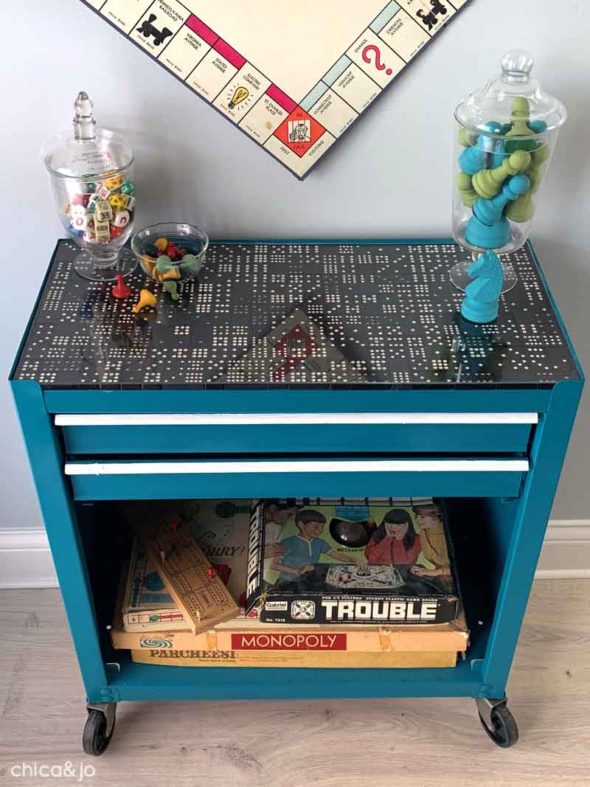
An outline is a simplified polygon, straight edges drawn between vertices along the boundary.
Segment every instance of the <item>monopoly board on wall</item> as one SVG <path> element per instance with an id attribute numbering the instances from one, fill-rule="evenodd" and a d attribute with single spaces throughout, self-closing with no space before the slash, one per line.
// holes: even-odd
<path id="1" fill-rule="evenodd" d="M 298 177 L 303 178 L 350 126 L 392 82 L 404 68 L 469 0 L 300 0 L 291 4 L 277 0 L 215 0 L 82 0 L 231 121 Z"/>

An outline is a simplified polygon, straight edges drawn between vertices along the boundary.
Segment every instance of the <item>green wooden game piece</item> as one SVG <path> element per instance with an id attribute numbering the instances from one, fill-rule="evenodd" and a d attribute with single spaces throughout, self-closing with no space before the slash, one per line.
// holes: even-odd
<path id="1" fill-rule="evenodd" d="M 505 152 L 509 155 L 519 150 L 530 151 L 535 150 L 538 146 L 537 142 L 531 139 L 531 134 L 533 133 L 529 127 L 530 115 L 530 105 L 528 100 L 523 97 L 518 97 L 513 100 L 511 107 L 511 129 L 506 133 Z"/>
<path id="2" fill-rule="evenodd" d="M 508 204 L 505 213 L 506 218 L 518 223 L 523 223 L 528 221 L 533 217 L 535 210 L 531 192 L 529 191 Z"/>
<path id="3" fill-rule="evenodd" d="M 544 165 L 551 155 L 548 146 L 544 145 L 531 153 L 531 163 L 525 173 L 530 180 L 531 186 L 529 191 L 511 203 L 507 208 L 505 213 L 506 217 L 513 221 L 520 223 L 526 222 L 533 218 L 535 210 L 535 205 L 533 200 L 533 196 L 538 190 L 542 181 Z"/>
<path id="4" fill-rule="evenodd" d="M 531 163 L 531 154 L 523 150 L 518 150 L 505 159 L 500 166 L 494 169 L 488 169 L 482 170 L 474 175 L 472 181 L 473 187 L 478 194 L 485 199 L 491 199 L 497 195 L 501 190 L 504 183 L 508 177 L 525 172 L 529 167 Z"/>
<path id="5" fill-rule="evenodd" d="M 163 282 L 163 288 L 170 296 L 174 301 L 178 301 L 180 299 L 180 295 L 178 293 L 177 282 L 174 280 L 167 280 Z"/>
<path id="6" fill-rule="evenodd" d="M 460 144 L 464 147 L 469 147 L 475 144 L 477 140 L 477 134 L 463 127 L 461 127 L 459 131 L 458 139 Z"/>
<path id="7" fill-rule="evenodd" d="M 172 268 L 172 263 L 170 258 L 166 255 L 162 255 L 158 257 L 156 265 L 157 271 L 160 273 L 164 273 Z"/>
<path id="8" fill-rule="evenodd" d="M 472 207 L 479 197 L 478 193 L 474 190 L 471 177 L 465 173 L 462 172 L 458 174 L 456 181 L 457 188 L 460 193 L 463 204 L 468 207 Z"/>
<path id="9" fill-rule="evenodd" d="M 183 273 L 189 275 L 196 275 L 199 271 L 202 266 L 202 260 L 195 255 L 191 254 L 186 254 L 182 259 L 180 264 L 180 268 Z"/>
<path id="10" fill-rule="evenodd" d="M 532 161 L 530 166 L 526 172 L 531 181 L 531 194 L 537 191 L 540 185 L 543 175 L 544 164 L 550 158 L 550 151 L 548 146 L 542 146 L 531 154 Z"/>

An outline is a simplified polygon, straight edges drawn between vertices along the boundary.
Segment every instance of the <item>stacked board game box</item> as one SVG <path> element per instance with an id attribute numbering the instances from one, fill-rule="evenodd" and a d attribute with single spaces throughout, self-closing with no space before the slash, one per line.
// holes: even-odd
<path id="1" fill-rule="evenodd" d="M 256 602 L 247 609 L 245 592 L 248 578 L 248 546 L 255 520 L 259 522 L 260 504 L 250 505 L 250 501 L 184 501 L 174 504 L 178 515 L 189 528 L 199 546 L 224 579 L 240 610 L 235 616 L 199 633 L 166 622 L 165 616 L 173 614 L 174 608 L 166 608 L 163 615 L 136 627 L 129 623 L 131 613 L 127 606 L 131 587 L 146 588 L 146 596 L 156 588 L 165 594 L 165 584 L 149 558 L 135 561 L 135 574 L 124 572 L 111 632 L 114 648 L 131 650 L 132 660 L 142 663 L 174 666 L 375 667 L 448 667 L 456 665 L 457 654 L 467 650 L 468 634 L 464 618 L 460 615 L 444 623 L 428 622 L 417 625 L 391 620 L 326 623 L 303 621 L 281 623 L 265 622 L 260 619 L 261 606 Z M 311 504 L 330 510 L 337 504 L 326 501 L 268 501 L 262 508 L 271 526 L 266 528 L 268 570 L 277 574 L 276 559 L 285 555 L 280 543 L 290 535 L 297 512 L 308 510 Z M 338 508 L 338 514 L 354 515 L 354 519 L 341 518 L 335 537 L 342 538 L 348 522 L 359 524 L 370 536 L 379 530 L 379 504 L 371 505 L 368 517 L 360 504 L 354 503 L 354 511 Z M 417 564 L 431 573 L 442 570 L 423 557 Z M 128 512 L 131 517 L 143 515 L 139 505 L 132 504 Z M 386 555 L 387 542 L 378 548 L 371 548 L 370 553 Z M 141 545 L 137 542 L 133 550 L 141 555 Z M 394 501 L 387 501 L 386 510 L 392 510 Z M 400 576 L 406 571 L 398 565 Z"/>
<path id="2" fill-rule="evenodd" d="M 276 515 L 276 504 L 261 500 L 255 505 L 251 519 L 248 564 L 247 609 L 256 609 L 262 622 L 339 624 L 344 623 L 405 624 L 446 623 L 456 619 L 459 613 L 459 601 L 452 570 L 442 507 L 429 498 L 349 503 L 324 500 L 309 501 L 302 505 L 293 505 L 287 518 Z"/>

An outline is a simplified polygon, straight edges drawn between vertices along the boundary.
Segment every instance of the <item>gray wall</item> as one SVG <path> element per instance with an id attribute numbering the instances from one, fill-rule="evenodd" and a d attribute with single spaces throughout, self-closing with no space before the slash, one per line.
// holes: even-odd
<path id="1" fill-rule="evenodd" d="M 137 151 L 139 195 L 138 224 L 169 218 L 193 219 L 213 236 L 412 236 L 449 234 L 450 213 L 452 109 L 460 96 L 495 72 L 504 50 L 522 45 L 535 53 L 541 79 L 568 107 L 571 119 L 563 131 L 533 235 L 544 266 L 583 362 L 590 357 L 590 328 L 588 321 L 590 222 L 590 160 L 588 149 L 590 48 L 586 37 L 590 29 L 590 4 L 581 0 L 475 0 L 350 132 L 307 181 L 301 183 L 77 0 L 20 0 L 11 7 L 11 25 L 5 25 L 2 49 L 0 148 L 3 187 L 0 191 L 1 240 L 0 335 L 1 478 L 0 528 L 40 526 L 41 521 L 6 378 L 60 228 L 53 207 L 38 151 L 43 140 L 69 126 L 74 95 L 83 88 L 94 98 L 100 123 L 126 133 Z M 581 411 L 553 517 L 564 519 L 590 517 L 587 441 L 590 436 L 590 412 L 587 398 Z"/>

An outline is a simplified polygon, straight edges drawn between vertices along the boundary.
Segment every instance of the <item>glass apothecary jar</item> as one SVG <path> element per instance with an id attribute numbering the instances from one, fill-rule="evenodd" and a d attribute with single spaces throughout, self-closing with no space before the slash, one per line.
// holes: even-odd
<path id="1" fill-rule="evenodd" d="M 93 113 L 93 105 L 86 93 L 80 92 L 75 102 L 74 131 L 64 133 L 47 143 L 43 151 L 43 159 L 49 175 L 56 206 L 61 223 L 68 234 L 82 249 L 74 261 L 75 271 L 85 278 L 93 280 L 114 280 L 117 273 L 128 274 L 136 265 L 135 257 L 124 245 L 131 234 L 136 205 L 135 184 L 133 178 L 133 152 L 127 141 L 120 135 L 112 131 L 97 128 Z"/>
<path id="2" fill-rule="evenodd" d="M 567 119 L 565 107 L 558 99 L 546 93 L 532 75 L 534 62 L 531 55 L 521 50 L 514 50 L 504 56 L 500 75 L 491 80 L 484 88 L 471 92 L 460 101 L 454 113 L 456 121 L 454 152 L 455 169 L 453 187 L 453 236 L 460 245 L 478 254 L 484 251 L 509 252 L 520 248 L 527 240 L 560 129 Z M 506 276 L 506 290 L 517 281 L 514 277 Z M 468 279 L 452 277 L 455 283 L 462 288 Z"/>

